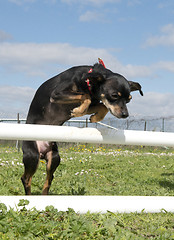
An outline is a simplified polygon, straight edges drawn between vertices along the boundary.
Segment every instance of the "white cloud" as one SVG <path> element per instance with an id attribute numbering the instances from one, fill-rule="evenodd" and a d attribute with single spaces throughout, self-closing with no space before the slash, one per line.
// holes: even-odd
<path id="1" fill-rule="evenodd" d="M 31 3 L 35 3 L 39 1 L 37 0 L 7 0 L 10 2 L 20 6 L 28 3 L 30 4 Z M 42 3 L 54 4 L 60 1 L 61 0 L 43 0 Z"/>
<path id="2" fill-rule="evenodd" d="M 12 40 L 12 35 L 11 35 L 7 33 L 2 30 L 0 30 L 0 42 L 3 42 L 8 40 Z"/>
<path id="3" fill-rule="evenodd" d="M 117 72 L 123 75 L 129 79 L 134 79 L 138 78 L 149 77 L 154 78 L 159 71 L 162 70 L 174 72 L 174 61 L 161 61 L 148 66 L 149 65 L 135 65 L 129 64 L 125 65 L 118 60 L 113 54 L 112 50 L 108 50 L 103 48 L 76 47 L 70 44 L 66 43 L 12 43 L 2 42 L 0 45 L 0 67 L 5 71 L 9 73 L 21 73 L 27 76 L 36 76 L 47 77 L 52 72 L 56 72 L 56 73 L 75 65 L 88 65 L 94 64 L 100 56 L 104 61 L 106 66 L 114 72 Z"/>
<path id="4" fill-rule="evenodd" d="M 166 0 L 162 2 L 159 2 L 158 7 L 158 8 L 162 9 L 167 8 L 171 8 L 169 9 L 173 10 L 174 3 L 173 0 L 167 0 L 169 1 Z"/>
<path id="5" fill-rule="evenodd" d="M 125 65 L 121 65 L 120 68 L 120 72 L 126 73 L 126 74 L 129 78 L 144 77 L 153 76 L 153 73 L 152 66 L 135 65 L 134 65 L 129 64 Z"/>
<path id="6" fill-rule="evenodd" d="M 82 0 L 84 1 L 78 0 L 61 0 L 61 2 L 68 4 L 74 4 L 76 3 L 82 5 L 91 5 L 91 4 L 93 5 L 100 6 L 104 4 L 113 3 L 117 3 L 121 1 L 122 0 Z M 10 2 L 15 4 L 20 5 L 27 3 L 33 3 L 39 1 L 37 0 L 7 0 Z M 54 3 L 59 2 L 59 0 L 43 0 L 44 3 Z M 139 1 L 137 0 L 129 0 L 132 1 Z"/>
<path id="7" fill-rule="evenodd" d="M 141 4 L 141 1 L 139 0 L 128 0 L 128 6 L 133 6 L 139 4 L 137 5 Z"/>
<path id="8" fill-rule="evenodd" d="M 62 65 L 74 65 L 87 64 L 91 64 L 92 59 L 95 59 L 94 64 L 99 56 L 103 57 L 109 60 L 110 54 L 104 49 L 96 49 L 84 47 L 75 47 L 69 44 L 65 43 L 35 44 L 37 43 L 0 43 L 0 65 L 6 68 L 13 68 L 13 70 L 24 72 L 30 74 L 34 71 L 44 71 L 49 68 L 50 64 L 56 64 L 57 66 Z"/>
<path id="9" fill-rule="evenodd" d="M 173 62 L 171 61 L 161 61 L 157 63 L 155 64 L 157 65 L 155 65 L 157 69 L 161 69 L 169 71 L 174 73 L 174 60 Z"/>
<path id="10" fill-rule="evenodd" d="M 128 104 L 130 115 L 150 116 L 157 117 L 163 117 L 174 116 L 174 111 L 173 104 L 174 94 L 168 93 L 148 92 L 146 93 L 145 93 L 143 97 L 133 93 L 133 97 L 132 101 Z"/>
<path id="11" fill-rule="evenodd" d="M 82 0 L 84 1 L 78 0 L 60 0 L 64 3 L 71 4 L 77 3 L 82 5 L 87 4 L 91 5 L 92 4 L 98 6 L 96 5 L 100 6 L 104 4 L 113 3 L 117 3 L 121 1 L 122 0 Z"/>
<path id="12" fill-rule="evenodd" d="M 174 46 L 174 24 L 170 24 L 163 26 L 160 30 L 161 34 L 154 36 L 149 37 L 146 41 L 145 44 L 145 46 L 149 46 L 151 47 L 160 45 L 167 46 Z"/>
<path id="13" fill-rule="evenodd" d="M 121 1 L 122 0 L 86 0 L 87 3 L 88 1 L 89 5 L 91 3 L 99 5 L 102 4 L 104 4 L 107 3 L 105 4 L 110 3 L 117 3 Z"/>
<path id="14" fill-rule="evenodd" d="M 83 47 L 75 47 L 67 43 L 47 43 L 49 44 L 41 43 L 0 43 L 0 66 L 9 71 L 13 71 L 27 74 L 28 75 L 44 76 L 47 71 L 54 66 L 58 69 L 61 66 L 67 67 L 68 66 L 88 64 L 94 64 L 100 56 L 105 62 L 107 67 L 111 69 L 115 72 L 119 72 L 129 78 L 135 77 L 139 77 L 148 76 L 151 74 L 151 68 L 147 66 L 135 66 L 130 64 L 125 66 L 116 59 L 107 49 L 99 48 L 99 49 Z"/>
<path id="15" fill-rule="evenodd" d="M 0 119 L 3 118 L 10 118 L 16 116 L 17 113 L 21 113 L 24 117 L 25 116 L 28 110 L 30 104 L 35 92 L 35 90 L 31 88 L 27 87 L 23 87 L 7 86 L 0 86 Z"/>
<path id="16" fill-rule="evenodd" d="M 27 3 L 33 3 L 37 1 L 38 0 L 8 0 L 8 1 L 18 5 L 21 5 Z"/>
<path id="17" fill-rule="evenodd" d="M 82 22 L 99 21 L 101 21 L 99 22 L 103 21 L 103 14 L 99 12 L 93 11 L 88 11 L 86 12 L 79 17 L 79 20 Z"/>
<path id="18" fill-rule="evenodd" d="M 22 102 L 28 102 L 28 99 L 31 99 L 31 96 L 33 96 L 35 90 L 29 87 L 23 87 L 7 86 L 0 86 L 0 97 L 1 99 L 0 103 L 3 99 L 6 102 L 12 102 L 17 100 L 20 101 L 22 100 Z"/>

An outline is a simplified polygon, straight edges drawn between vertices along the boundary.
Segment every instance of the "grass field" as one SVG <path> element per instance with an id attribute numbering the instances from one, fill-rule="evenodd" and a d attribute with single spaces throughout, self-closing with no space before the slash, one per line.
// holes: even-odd
<path id="1" fill-rule="evenodd" d="M 54 180 L 50 190 L 50 194 L 55 195 L 129 195 L 174 196 L 174 149 L 142 147 L 95 146 L 89 144 L 85 145 L 78 144 L 66 146 L 61 145 L 59 149 L 62 160 L 60 165 L 55 174 Z M 45 211 L 39 212 L 35 209 L 28 211 L 24 207 L 17 211 L 11 210 L 7 212 L 5 206 L 1 205 L 0 216 L 0 239 L 127 239 L 174 239 L 174 214 L 165 212 L 157 214 L 134 213 L 128 214 L 109 213 L 105 214 L 93 214 L 89 213 L 82 215 L 77 214 L 71 209 L 66 212 L 60 212 L 52 207 L 48 207 Z M 22 157 L 22 153 L 11 147 L 0 147 L 0 183 L 1 181 L 0 195 L 23 195 L 24 191 L 20 179 L 23 172 Z M 40 166 L 32 181 L 32 193 L 36 195 L 41 193 L 45 177 L 45 169 L 46 165 L 44 161 L 40 161 Z M 26 230 L 30 224 L 31 231 Z"/>
<path id="2" fill-rule="evenodd" d="M 109 147 L 100 146 L 96 147 L 92 145 L 74 145 L 67 147 L 60 147 L 61 163 L 55 173 L 55 177 L 50 190 L 50 195 L 137 195 L 168 196 L 174 196 L 174 165 L 173 161 L 174 157 L 174 149 L 154 148 L 148 148 L 138 147 L 128 148 Z M 24 193 L 20 178 L 23 173 L 22 154 L 20 151 L 19 154 L 15 148 L 1 147 L 0 150 L 0 183 L 1 181 L 0 195 L 23 195 Z M 45 171 L 46 165 L 45 161 L 41 160 L 39 167 L 32 181 L 32 193 L 36 195 L 41 193 L 44 181 L 45 181 Z"/>

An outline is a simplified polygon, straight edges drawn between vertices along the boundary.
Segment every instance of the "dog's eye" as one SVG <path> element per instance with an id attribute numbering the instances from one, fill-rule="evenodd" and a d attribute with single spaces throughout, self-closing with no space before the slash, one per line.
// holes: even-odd
<path id="1" fill-rule="evenodd" d="M 118 94 L 114 93 L 112 94 L 112 98 L 117 99 L 118 98 Z"/>
<path id="2" fill-rule="evenodd" d="M 129 103 L 132 98 L 132 96 L 130 94 L 129 97 L 126 102 L 127 103 Z"/>

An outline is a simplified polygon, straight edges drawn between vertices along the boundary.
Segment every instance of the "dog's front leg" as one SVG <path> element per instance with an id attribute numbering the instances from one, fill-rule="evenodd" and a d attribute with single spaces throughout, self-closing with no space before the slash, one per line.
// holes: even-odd
<path id="1" fill-rule="evenodd" d="M 70 91 L 56 91 L 58 90 L 53 91 L 50 97 L 50 102 L 53 103 L 68 104 L 72 104 L 76 103 L 81 105 L 80 106 L 73 109 L 71 113 L 71 117 L 78 117 L 82 116 L 86 114 L 89 107 L 91 103 L 91 98 L 89 94 L 86 94 L 81 92 L 73 91 L 73 87 Z"/>
<path id="2" fill-rule="evenodd" d="M 92 106 L 89 107 L 87 113 L 88 114 L 94 114 L 90 116 L 90 121 L 93 123 L 98 122 L 104 119 L 105 115 L 108 113 L 108 109 L 106 107 L 103 103 L 99 103 L 99 104 Z"/>
<path id="3" fill-rule="evenodd" d="M 87 114 L 88 109 L 91 103 L 91 99 L 89 95 L 88 94 L 84 94 L 82 98 L 82 102 L 80 106 L 73 109 L 71 115 L 71 117 L 80 117 Z"/>

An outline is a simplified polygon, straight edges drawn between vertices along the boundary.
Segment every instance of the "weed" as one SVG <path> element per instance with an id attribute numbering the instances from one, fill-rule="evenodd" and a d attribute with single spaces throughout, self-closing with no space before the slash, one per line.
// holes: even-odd
<path id="1" fill-rule="evenodd" d="M 3 239 L 55 239 L 107 239 L 168 239 L 174 239 L 174 231 L 173 214 L 169 213 L 149 214 L 140 213 L 122 214 L 109 212 L 105 214 L 92 214 L 89 212 L 82 214 L 75 213 L 73 209 L 69 209 L 66 211 L 59 211 L 52 206 L 47 206 L 44 211 L 39 211 L 34 208 L 30 210 L 24 210 L 26 203 L 24 202 L 19 204 L 19 205 L 24 207 L 15 211 L 11 208 L 8 212 L 5 205 L 0 205 L 0 238 Z"/>

